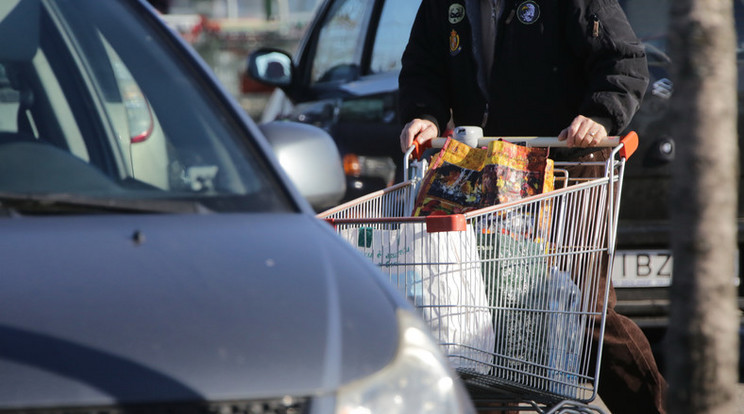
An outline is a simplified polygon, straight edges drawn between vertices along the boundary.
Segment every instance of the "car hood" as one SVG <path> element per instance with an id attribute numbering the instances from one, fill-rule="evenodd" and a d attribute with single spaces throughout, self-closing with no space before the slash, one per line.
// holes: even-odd
<path id="1" fill-rule="evenodd" d="M 386 93 L 396 92 L 398 89 L 398 81 L 399 71 L 391 71 L 364 77 L 363 79 L 350 82 L 341 85 L 340 89 L 352 96 L 368 96 Z"/>
<path id="2" fill-rule="evenodd" d="M 0 407 L 80 405 L 164 401 L 240 399 L 310 395 L 330 392 L 342 384 L 382 369 L 394 356 L 398 342 L 395 309 L 406 304 L 392 292 L 374 266 L 337 237 L 326 224 L 306 214 L 216 214 L 204 215 L 21 217 L 3 219 L 0 226 L 3 263 L 0 281 Z"/>

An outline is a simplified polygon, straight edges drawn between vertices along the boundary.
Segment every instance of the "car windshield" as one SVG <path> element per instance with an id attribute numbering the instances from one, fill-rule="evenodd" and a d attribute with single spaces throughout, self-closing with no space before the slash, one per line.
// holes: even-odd
<path id="1" fill-rule="evenodd" d="M 12 201 L 42 200 L 44 205 L 51 206 L 58 200 L 69 206 L 78 201 L 92 207 L 115 206 L 119 209 L 148 210 L 148 202 L 152 202 L 152 210 L 169 211 L 174 206 L 189 202 L 203 207 L 195 211 L 272 211 L 293 209 L 289 197 L 251 137 L 256 125 L 246 126 L 192 61 L 185 58 L 174 37 L 155 22 L 156 18 L 122 1 L 30 0 L 3 0 L 0 4 L 0 38 L 6 39 L 0 51 L 0 202 L 6 206 Z"/>

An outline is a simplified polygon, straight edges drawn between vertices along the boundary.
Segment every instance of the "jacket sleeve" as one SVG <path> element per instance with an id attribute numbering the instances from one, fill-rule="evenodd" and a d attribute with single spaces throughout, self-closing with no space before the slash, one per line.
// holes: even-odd
<path id="1" fill-rule="evenodd" d="M 649 76 L 644 46 L 636 36 L 625 14 L 616 0 L 572 0 L 575 13 L 569 13 L 571 20 L 568 24 L 574 50 L 585 63 L 584 69 L 587 81 L 587 89 L 580 106 L 579 113 L 601 123 L 611 135 L 620 133 L 629 125 L 632 118 L 639 108 L 649 81 Z"/>
<path id="2" fill-rule="evenodd" d="M 422 1 L 411 31 L 409 40 L 402 56 L 402 67 L 399 77 L 399 112 L 400 120 L 404 124 L 415 118 L 428 119 L 436 123 L 440 133 L 450 119 L 448 78 L 446 65 L 447 37 L 440 35 L 447 27 L 439 27 L 437 16 L 437 1 Z"/>

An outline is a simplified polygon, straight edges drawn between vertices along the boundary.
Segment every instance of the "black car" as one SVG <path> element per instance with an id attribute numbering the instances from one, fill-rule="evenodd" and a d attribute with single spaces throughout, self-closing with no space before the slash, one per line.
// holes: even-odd
<path id="1" fill-rule="evenodd" d="M 281 51 L 258 50 L 249 60 L 253 75 L 263 81 L 279 86 L 292 105 L 270 105 L 264 118 L 286 118 L 321 126 L 332 135 L 341 153 L 346 157 L 347 199 L 376 190 L 402 178 L 400 171 L 402 159 L 398 141 L 401 125 L 396 113 L 397 83 L 401 57 L 420 0 L 325 0 L 293 59 Z M 617 311 L 633 318 L 645 330 L 654 345 L 660 345 L 668 320 L 669 299 L 668 294 L 672 271 L 667 203 L 671 163 L 675 157 L 675 138 L 669 133 L 666 117 L 669 100 L 675 89 L 668 73 L 671 61 L 666 52 L 666 36 L 669 2 L 660 0 L 619 0 L 636 32 L 646 46 L 651 80 L 642 106 L 628 129 L 638 132 L 641 139 L 638 151 L 629 161 L 626 171 L 613 279 L 618 297 Z M 269 78 L 258 64 L 263 60 L 278 60 L 284 58 L 286 77 Z M 736 0 L 735 9 L 739 48 L 743 45 L 741 36 L 744 32 L 744 3 Z M 740 188 L 738 241 L 744 243 L 744 205 Z M 739 284 L 739 307 L 744 310 L 744 288 Z M 742 131 L 744 105 L 739 104 L 739 130 Z M 744 67 L 739 49 L 739 72 Z"/>
<path id="2" fill-rule="evenodd" d="M 397 138 L 401 129 L 397 113 L 398 75 L 401 57 L 420 1 L 336 0 L 323 2 L 300 44 L 293 61 L 286 52 L 265 49 L 254 52 L 249 59 L 248 72 L 261 81 L 278 86 L 292 104 L 288 110 L 286 105 L 271 99 L 263 118 L 284 118 L 312 124 L 327 130 L 334 138 L 343 157 L 347 181 L 346 201 L 402 180 L 402 155 Z M 286 63 L 285 69 L 277 72 L 269 61 Z"/>

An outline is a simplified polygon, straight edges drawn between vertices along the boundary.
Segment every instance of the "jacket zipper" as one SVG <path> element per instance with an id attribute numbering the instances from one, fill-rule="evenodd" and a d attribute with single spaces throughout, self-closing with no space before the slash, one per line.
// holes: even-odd
<path id="1" fill-rule="evenodd" d="M 518 0 L 516 0 L 511 2 L 511 7 L 509 13 L 504 21 L 504 26 L 510 24 L 515 16 L 518 3 Z M 482 121 L 482 128 L 485 129 L 489 116 L 489 104 L 487 101 L 484 111 Z M 496 30 L 500 33 L 497 37 L 497 42 L 501 41 L 503 36 L 502 32 L 503 28 L 501 25 L 498 25 Z M 492 17 L 496 19 L 496 7 L 492 2 Z M 501 0 L 506 1 L 508 0 Z M 488 90 L 487 93 L 488 96 Z"/>
<path id="2" fill-rule="evenodd" d="M 486 103 L 481 125 L 481 128 L 485 130 L 489 115 L 489 105 L 487 101 Z"/>

